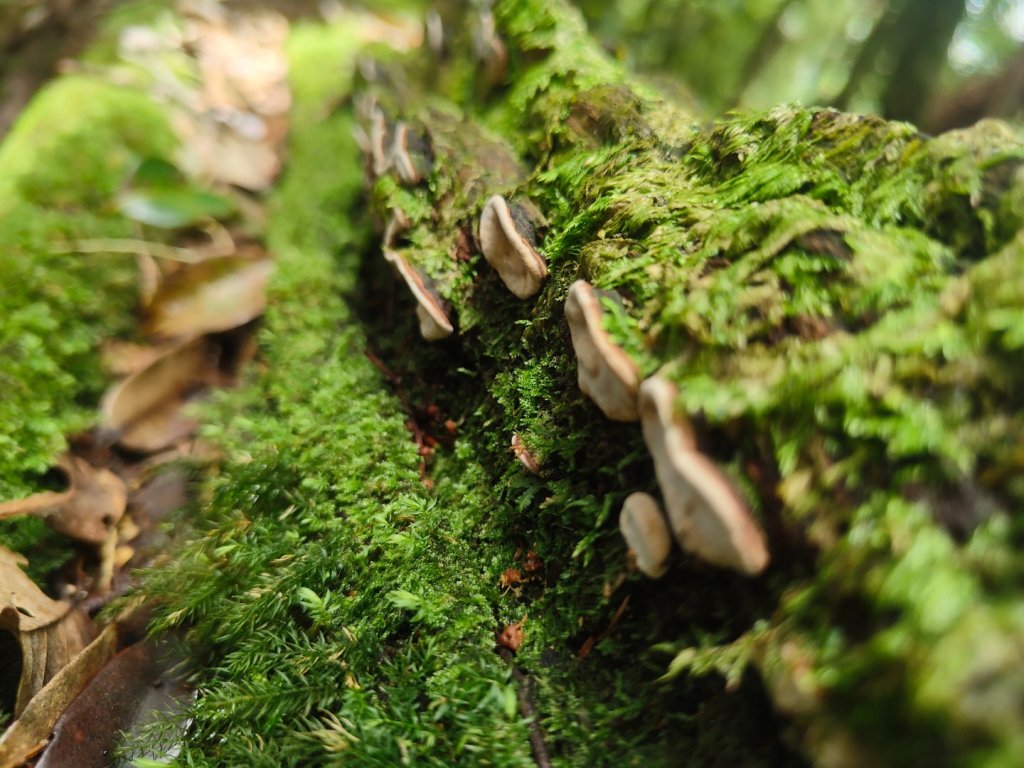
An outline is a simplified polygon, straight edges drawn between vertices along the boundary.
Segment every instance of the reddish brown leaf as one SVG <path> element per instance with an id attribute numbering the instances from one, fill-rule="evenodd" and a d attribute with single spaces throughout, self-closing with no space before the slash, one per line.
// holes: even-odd
<path id="1" fill-rule="evenodd" d="M 92 680 L 61 716 L 54 729 L 54 737 L 35 768 L 105 768 L 111 764 L 110 758 L 124 732 L 131 733 L 154 719 L 154 714 L 179 710 L 188 695 L 186 689 L 167 673 L 172 664 L 157 646 L 149 642 L 140 642 L 117 654 Z"/>

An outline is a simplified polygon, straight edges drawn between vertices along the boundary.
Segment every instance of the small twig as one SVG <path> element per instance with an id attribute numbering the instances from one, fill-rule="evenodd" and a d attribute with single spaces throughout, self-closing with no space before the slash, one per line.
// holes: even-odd
<path id="1" fill-rule="evenodd" d="M 625 612 L 631 597 L 627 595 L 621 602 L 606 628 L 601 632 L 596 635 L 592 635 L 585 641 L 578 654 L 578 658 L 585 659 L 596 644 L 608 636 Z"/>
<path id="2" fill-rule="evenodd" d="M 529 676 L 515 665 L 513 652 L 506 648 L 499 648 L 498 652 L 501 657 L 511 668 L 512 676 L 518 685 L 517 690 L 517 697 L 520 713 L 528 722 L 530 745 L 537 768 L 551 768 L 551 763 L 537 713 L 531 701 L 531 694 L 532 682 Z"/>
<path id="3" fill-rule="evenodd" d="M 116 253 L 136 255 L 148 255 L 184 263 L 192 264 L 200 262 L 202 258 L 196 255 L 190 250 L 162 244 L 133 239 L 109 238 L 95 238 L 75 241 L 66 247 L 54 247 L 53 252 L 58 254 L 73 253 L 83 254 L 90 253 Z"/>

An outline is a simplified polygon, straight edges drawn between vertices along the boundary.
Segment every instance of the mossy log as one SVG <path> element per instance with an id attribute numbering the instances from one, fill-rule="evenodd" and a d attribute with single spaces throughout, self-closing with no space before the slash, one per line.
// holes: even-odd
<path id="1" fill-rule="evenodd" d="M 550 525 L 576 531 L 576 554 L 589 558 L 628 493 L 659 490 L 639 424 L 614 424 L 576 389 L 576 358 L 563 309 L 570 284 L 582 278 L 603 292 L 604 330 L 645 377 L 658 376 L 676 385 L 675 412 L 692 426 L 696 448 L 728 476 L 765 535 L 772 564 L 758 578 L 735 577 L 688 556 L 677 558 L 668 586 L 647 588 L 644 609 L 656 614 L 647 641 L 678 648 L 671 675 L 719 672 L 735 684 L 748 664 L 758 671 L 778 712 L 791 718 L 807 756 L 822 765 L 957 763 L 1007 765 L 1024 760 L 1024 605 L 1020 590 L 1024 365 L 1024 138 L 1017 128 L 995 121 L 936 137 L 879 118 L 797 107 L 730 116 L 706 126 L 625 72 L 589 39 L 577 15 L 557 0 L 537 0 L 433 17 L 429 46 L 402 61 L 387 58 L 362 68 L 361 104 L 373 199 L 385 251 L 416 271 L 418 285 L 446 311 L 453 333 L 405 355 L 403 369 L 464 414 L 503 495 L 517 500 L 532 536 Z M 519 202 L 520 234 L 544 257 L 548 274 L 535 295 L 514 296 L 481 253 L 481 214 L 493 194 Z M 534 464 L 517 464 L 507 449 L 513 435 Z M 677 600 L 680 587 L 729 603 Z"/>

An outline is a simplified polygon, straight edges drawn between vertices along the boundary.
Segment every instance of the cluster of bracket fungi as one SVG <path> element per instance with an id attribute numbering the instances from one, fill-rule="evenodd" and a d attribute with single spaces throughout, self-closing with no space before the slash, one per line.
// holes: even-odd
<path id="1" fill-rule="evenodd" d="M 578 386 L 608 418 L 618 421 L 640 421 L 667 513 L 667 520 L 655 498 L 641 491 L 626 497 L 620 515 L 620 530 L 636 559 L 637 568 L 653 579 L 666 573 L 673 535 L 681 548 L 711 563 L 750 575 L 761 573 L 768 564 L 769 556 L 763 535 L 740 496 L 723 473 L 698 449 L 690 422 L 675 411 L 676 387 L 664 376 L 656 374 L 641 382 L 638 366 L 610 337 L 602 325 L 602 311 L 597 291 L 585 280 L 577 280 L 569 289 L 564 307 L 578 364 Z"/>
<path id="2" fill-rule="evenodd" d="M 756 576 L 767 567 L 769 556 L 764 536 L 746 505 L 724 473 L 698 449 L 690 421 L 675 411 L 676 387 L 661 373 L 642 380 L 638 366 L 603 328 L 600 296 L 586 280 L 577 280 L 568 290 L 564 307 L 577 360 L 579 389 L 610 419 L 623 422 L 640 421 L 644 439 L 652 458 L 666 512 L 650 494 L 635 492 L 626 498 L 620 514 L 620 529 L 640 571 L 653 579 L 662 576 L 668 568 L 673 536 L 681 549 L 715 565 Z M 536 227 L 544 217 L 527 199 L 508 200 L 500 194 L 491 194 L 483 205 L 476 232 L 477 247 L 511 293 L 522 300 L 538 293 L 547 275 L 546 262 L 537 249 Z M 403 186 L 416 186 L 430 178 L 435 160 L 430 138 L 418 134 L 405 122 L 390 123 L 379 104 L 371 99 L 360 108 L 365 128 L 361 138 L 371 179 L 392 171 Z M 382 251 L 415 298 L 421 336 L 429 342 L 447 338 L 456 330 L 447 304 L 437 291 L 432 280 L 394 246 L 400 234 L 412 226 L 406 214 L 392 205 L 383 233 Z M 514 435 L 512 450 L 528 471 L 537 472 L 525 447 Z M 513 187 L 514 180 L 499 171 L 493 179 L 475 181 Z M 470 197 L 480 201 L 489 194 L 478 189 Z"/>

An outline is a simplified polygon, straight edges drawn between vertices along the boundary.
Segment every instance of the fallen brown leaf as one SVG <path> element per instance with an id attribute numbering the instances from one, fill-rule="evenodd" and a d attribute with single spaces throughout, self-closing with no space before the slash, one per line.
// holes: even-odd
<path id="1" fill-rule="evenodd" d="M 124 514 L 127 497 L 124 483 L 110 471 L 96 468 L 77 456 L 66 454 L 58 459 L 57 465 L 67 477 L 69 489 L 63 492 L 46 492 L 0 504 L 0 518 L 24 515 L 32 515 L 43 518 L 54 530 L 77 540 L 99 546 L 108 539 L 110 532 Z"/>
<path id="2" fill-rule="evenodd" d="M 55 723 L 71 702 L 85 687 L 87 683 L 107 662 L 116 650 L 117 630 L 116 625 L 109 625 L 98 636 L 55 675 L 32 699 L 21 714 L 0 737 L 0 768 L 13 768 L 21 765 L 44 748 Z"/>
<path id="3" fill-rule="evenodd" d="M 264 258 L 249 258 L 241 256 L 230 256 L 205 260 L 197 264 L 183 266 L 163 281 L 153 296 L 149 309 L 149 317 L 144 330 L 157 336 L 191 338 L 208 333 L 229 330 L 249 322 L 263 313 L 266 303 L 266 286 L 273 269 L 272 262 Z"/>
<path id="4" fill-rule="evenodd" d="M 151 364 L 108 390 L 101 404 L 101 426 L 117 435 L 117 441 L 128 449 L 146 453 L 158 451 L 189 435 L 195 429 L 196 421 L 182 412 L 189 398 L 197 391 L 213 383 L 216 373 L 217 353 L 207 338 L 199 338 L 170 350 Z"/>
<path id="5" fill-rule="evenodd" d="M 22 654 L 21 670 L 14 714 L 19 717 L 33 697 L 95 637 L 95 628 L 86 614 L 66 601 L 55 601 L 44 594 L 19 566 L 27 561 L 21 556 L 0 545 L 0 631 L 8 632 L 17 640 Z"/>
<path id="6" fill-rule="evenodd" d="M 123 734 L 136 732 L 162 712 L 179 711 L 188 696 L 188 690 L 168 672 L 174 663 L 158 645 L 144 641 L 131 646 L 115 656 L 89 683 L 85 689 L 70 705 L 57 722 L 53 738 L 35 768 L 105 768 L 111 764 L 110 758 Z M 153 759 L 167 756 L 149 755 Z"/>

